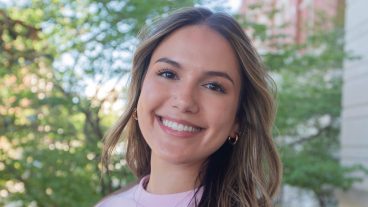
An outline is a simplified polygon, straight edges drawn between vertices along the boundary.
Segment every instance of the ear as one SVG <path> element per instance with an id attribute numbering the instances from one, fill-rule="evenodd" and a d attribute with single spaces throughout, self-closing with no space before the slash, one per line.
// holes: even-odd
<path id="1" fill-rule="evenodd" d="M 233 137 L 235 137 L 238 132 L 239 126 L 238 122 L 235 122 L 233 125 L 232 129 L 231 130 L 230 136 Z"/>

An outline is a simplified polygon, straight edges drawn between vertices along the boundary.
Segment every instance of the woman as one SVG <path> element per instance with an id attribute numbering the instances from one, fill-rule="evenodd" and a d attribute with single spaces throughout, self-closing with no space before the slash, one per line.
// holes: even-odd
<path id="1" fill-rule="evenodd" d="M 126 111 L 118 122 L 110 131 L 105 140 L 104 163 L 107 164 L 112 151 L 123 135 L 127 138 L 127 163 L 141 182 L 126 192 L 115 194 L 100 202 L 99 207 L 136 206 L 148 207 L 160 206 L 183 207 L 187 206 L 210 207 L 219 206 L 223 207 L 236 206 L 272 206 L 272 199 L 280 185 L 281 173 L 279 158 L 272 141 L 271 132 L 274 116 L 274 106 L 273 97 L 268 87 L 269 79 L 254 48 L 238 23 L 231 17 L 225 14 L 215 13 L 203 8 L 191 8 L 176 12 L 161 21 L 145 34 L 134 56 L 129 100 Z"/>

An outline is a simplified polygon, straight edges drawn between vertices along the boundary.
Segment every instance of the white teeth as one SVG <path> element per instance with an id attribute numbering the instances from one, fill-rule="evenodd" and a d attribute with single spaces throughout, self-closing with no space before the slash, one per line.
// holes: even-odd
<path id="1" fill-rule="evenodd" d="M 192 132 L 196 132 L 200 131 L 200 129 L 195 127 L 190 126 L 181 124 L 176 122 L 171 121 L 163 119 L 162 121 L 163 125 L 172 129 L 173 130 L 179 131 Z"/>

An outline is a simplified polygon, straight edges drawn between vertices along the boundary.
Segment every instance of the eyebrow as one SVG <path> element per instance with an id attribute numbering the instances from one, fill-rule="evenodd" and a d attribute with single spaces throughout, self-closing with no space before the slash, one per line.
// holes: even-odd
<path id="1" fill-rule="evenodd" d="M 235 84 L 235 82 L 233 80 L 227 73 L 218 71 L 206 71 L 205 74 L 205 76 L 213 76 L 222 77 L 229 80 L 234 86 Z M 180 63 L 177 62 L 166 57 L 163 57 L 159 59 L 154 63 L 163 62 L 169 64 L 175 67 L 180 69 L 182 68 L 180 64 Z"/>
<path id="2" fill-rule="evenodd" d="M 177 62 L 168 58 L 164 57 L 163 57 L 159 59 L 154 63 L 161 62 L 163 62 L 171 65 L 177 68 L 181 68 L 181 65 Z"/>
<path id="3" fill-rule="evenodd" d="M 234 81 L 231 78 L 228 74 L 224 72 L 214 71 L 206 71 L 205 74 L 207 76 L 215 76 L 222 77 L 229 80 L 231 82 L 232 82 L 233 85 L 235 85 Z"/>

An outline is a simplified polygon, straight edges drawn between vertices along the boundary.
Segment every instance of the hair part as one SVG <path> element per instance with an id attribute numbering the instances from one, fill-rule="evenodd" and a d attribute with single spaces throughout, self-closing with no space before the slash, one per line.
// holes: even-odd
<path id="1" fill-rule="evenodd" d="M 143 82 L 152 54 L 160 43 L 173 32 L 183 27 L 193 25 L 205 25 L 217 32 L 225 38 L 235 51 L 240 66 L 241 84 L 240 96 L 236 118 L 238 125 L 239 140 L 237 144 L 233 146 L 227 142 L 222 146 L 203 163 L 202 170 L 198 176 L 200 184 L 205 188 L 198 207 L 218 206 L 219 207 L 240 206 L 255 207 L 272 206 L 272 199 L 276 194 L 281 182 L 281 163 L 272 138 L 272 130 L 275 114 L 275 105 L 271 86 L 272 80 L 266 72 L 259 56 L 241 27 L 232 17 L 223 13 L 214 13 L 204 8 L 188 8 L 177 11 L 141 33 L 141 42 L 134 55 L 133 61 L 132 76 L 127 107 L 125 112 L 114 126 L 109 131 L 104 140 L 102 163 L 106 166 L 115 147 L 124 136 L 127 140 L 127 152 L 126 157 L 127 163 L 137 177 L 141 178 L 150 173 L 150 162 L 151 150 L 142 135 L 137 122 L 131 117 L 137 106 Z"/>

